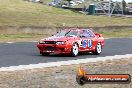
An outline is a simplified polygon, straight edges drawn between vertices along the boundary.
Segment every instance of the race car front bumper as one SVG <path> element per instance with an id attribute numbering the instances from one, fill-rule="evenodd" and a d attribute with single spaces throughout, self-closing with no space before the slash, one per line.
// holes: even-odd
<path id="1" fill-rule="evenodd" d="M 45 53 L 43 52 L 48 53 L 54 53 L 58 54 L 69 53 L 71 52 L 71 46 L 69 45 L 63 44 L 65 45 L 61 44 L 63 45 L 50 44 L 37 44 L 38 50 L 39 48 L 40 53 Z"/>

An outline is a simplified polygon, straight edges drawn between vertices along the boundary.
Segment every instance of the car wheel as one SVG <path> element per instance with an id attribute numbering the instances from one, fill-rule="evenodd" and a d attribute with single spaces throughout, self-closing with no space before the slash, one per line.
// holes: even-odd
<path id="1" fill-rule="evenodd" d="M 100 43 L 99 42 L 96 46 L 96 48 L 94 52 L 92 53 L 96 55 L 102 54 L 101 53 L 102 51 L 102 47 Z"/>
<path id="2" fill-rule="evenodd" d="M 71 54 L 71 55 L 75 57 L 76 56 L 78 55 L 79 51 L 77 43 L 75 43 L 72 45 Z"/>
<path id="3" fill-rule="evenodd" d="M 51 53 L 40 53 L 44 56 L 47 56 Z"/>

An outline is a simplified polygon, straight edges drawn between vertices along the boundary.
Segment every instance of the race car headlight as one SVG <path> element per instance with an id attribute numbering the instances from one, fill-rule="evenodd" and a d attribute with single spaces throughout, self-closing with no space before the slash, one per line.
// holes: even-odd
<path id="1" fill-rule="evenodd" d="M 56 42 L 57 45 L 64 44 L 66 43 L 64 42 Z"/>

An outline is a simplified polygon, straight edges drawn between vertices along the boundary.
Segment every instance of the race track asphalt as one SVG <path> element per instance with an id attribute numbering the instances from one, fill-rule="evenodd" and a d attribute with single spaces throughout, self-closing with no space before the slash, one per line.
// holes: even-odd
<path id="1" fill-rule="evenodd" d="M 94 55 L 87 53 L 83 53 L 76 57 L 63 56 L 57 55 L 46 56 L 42 56 L 40 55 L 38 50 L 36 46 L 37 43 L 31 42 L 23 42 L 19 43 L 21 42 L 15 43 L 0 43 L 0 67 L 16 66 L 21 65 L 35 64 L 40 63 L 54 62 L 59 61 L 74 60 L 79 59 L 92 58 L 101 57 L 110 56 L 119 55 L 132 54 L 132 38 L 113 38 L 109 39 L 106 39 L 105 42 L 105 47 L 104 47 L 102 52 L 101 55 Z"/>

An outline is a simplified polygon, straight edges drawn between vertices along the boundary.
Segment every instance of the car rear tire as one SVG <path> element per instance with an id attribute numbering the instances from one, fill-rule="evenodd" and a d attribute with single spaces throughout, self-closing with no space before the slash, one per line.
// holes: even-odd
<path id="1" fill-rule="evenodd" d="M 71 55 L 75 57 L 76 56 L 77 56 L 79 52 L 78 45 L 79 44 L 75 43 L 72 45 L 71 54 Z"/>
<path id="2" fill-rule="evenodd" d="M 93 53 L 94 55 L 98 55 L 101 54 L 102 50 L 101 42 L 100 44 L 99 42 L 96 46 L 95 52 L 94 50 Z"/>

